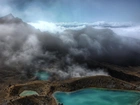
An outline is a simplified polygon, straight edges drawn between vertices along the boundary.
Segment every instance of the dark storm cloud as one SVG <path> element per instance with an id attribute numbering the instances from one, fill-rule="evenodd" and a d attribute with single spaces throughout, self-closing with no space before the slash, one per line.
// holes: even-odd
<path id="1" fill-rule="evenodd" d="M 27 72 L 34 73 L 42 69 L 50 73 L 55 74 L 63 78 L 70 77 L 84 76 L 104 74 L 106 75 L 108 74 L 99 69 L 99 72 L 90 66 L 94 65 L 94 61 L 102 62 L 124 66 L 130 66 L 139 65 L 140 59 L 140 40 L 135 39 L 127 37 L 119 36 L 109 29 L 96 29 L 90 26 L 85 27 L 80 29 L 65 29 L 64 31 L 55 33 L 46 32 L 42 32 L 33 28 L 27 24 L 22 22 L 10 15 L 7 17 L 3 17 L 3 21 L 0 25 L 0 61 L 1 65 L 6 66 L 15 67 L 22 72 Z M 21 69 L 25 67 L 27 69 Z"/>

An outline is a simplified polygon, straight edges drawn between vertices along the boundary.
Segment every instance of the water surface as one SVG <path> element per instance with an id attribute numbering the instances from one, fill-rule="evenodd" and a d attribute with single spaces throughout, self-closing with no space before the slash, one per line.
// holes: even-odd
<path id="1" fill-rule="evenodd" d="M 48 80 L 49 76 L 49 73 L 48 73 L 44 71 L 39 71 L 41 72 L 38 72 L 34 75 L 37 76 L 39 80 Z"/>
<path id="2" fill-rule="evenodd" d="M 28 90 L 24 90 L 21 94 L 20 92 L 20 96 L 26 96 L 35 95 L 39 95 L 36 91 Z"/>
<path id="3" fill-rule="evenodd" d="M 101 89 L 97 89 L 89 88 L 91 89 L 86 89 L 80 90 L 73 92 L 56 92 L 54 95 L 54 96 L 56 99 L 58 103 L 63 103 L 63 105 L 140 105 L 139 103 L 140 99 L 140 92 L 121 91 L 105 90 Z"/>

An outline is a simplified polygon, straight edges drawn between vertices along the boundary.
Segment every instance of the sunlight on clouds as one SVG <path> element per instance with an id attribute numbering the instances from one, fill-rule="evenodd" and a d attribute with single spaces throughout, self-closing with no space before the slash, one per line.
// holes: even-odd
<path id="1" fill-rule="evenodd" d="M 104 29 L 108 28 L 112 30 L 117 34 L 122 36 L 126 36 L 140 39 L 140 34 L 139 36 L 140 30 L 140 26 L 138 25 L 136 25 L 131 22 L 125 22 L 121 23 L 117 22 L 111 22 L 99 21 L 91 23 L 85 23 L 71 22 L 67 22 L 69 23 L 65 22 L 55 23 L 43 21 L 39 21 L 34 23 L 32 22 L 27 24 L 29 24 L 33 26 L 37 29 L 41 30 L 42 31 L 47 31 L 52 33 L 63 32 L 68 29 L 77 30 L 85 28 L 87 26 L 91 26 L 97 29 Z"/>
<path id="2" fill-rule="evenodd" d="M 134 26 L 134 27 L 120 28 L 111 28 L 113 31 L 119 35 L 124 36 L 132 37 L 133 38 L 140 39 L 140 33 L 139 35 L 140 31 L 140 26 Z"/>
<path id="3" fill-rule="evenodd" d="M 40 29 L 42 31 L 48 31 L 52 33 L 60 32 L 63 31 L 64 28 L 60 27 L 62 26 L 57 26 L 55 23 L 43 21 L 39 21 L 35 23 L 27 23 L 33 26 L 37 29 Z"/>

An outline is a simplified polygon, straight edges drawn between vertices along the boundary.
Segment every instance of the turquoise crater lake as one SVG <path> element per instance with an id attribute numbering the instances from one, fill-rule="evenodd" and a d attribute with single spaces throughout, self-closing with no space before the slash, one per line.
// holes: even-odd
<path id="1" fill-rule="evenodd" d="M 63 105 L 140 105 L 140 92 L 123 91 L 118 91 L 99 89 L 89 88 L 91 89 L 84 89 L 73 92 L 58 92 L 54 93 L 54 96 L 57 102 L 59 103 L 63 103 Z"/>

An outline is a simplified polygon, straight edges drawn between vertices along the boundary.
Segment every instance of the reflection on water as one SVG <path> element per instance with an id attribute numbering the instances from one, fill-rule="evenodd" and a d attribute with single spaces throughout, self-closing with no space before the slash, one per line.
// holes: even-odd
<path id="1" fill-rule="evenodd" d="M 120 91 L 107 90 L 99 89 L 95 89 L 89 88 L 91 89 L 86 89 L 80 90 L 73 92 L 67 93 L 69 92 L 56 92 L 54 95 L 54 96 L 56 99 L 58 103 L 63 103 L 63 105 L 140 105 L 139 101 L 140 99 L 140 92 L 136 92 Z"/>

